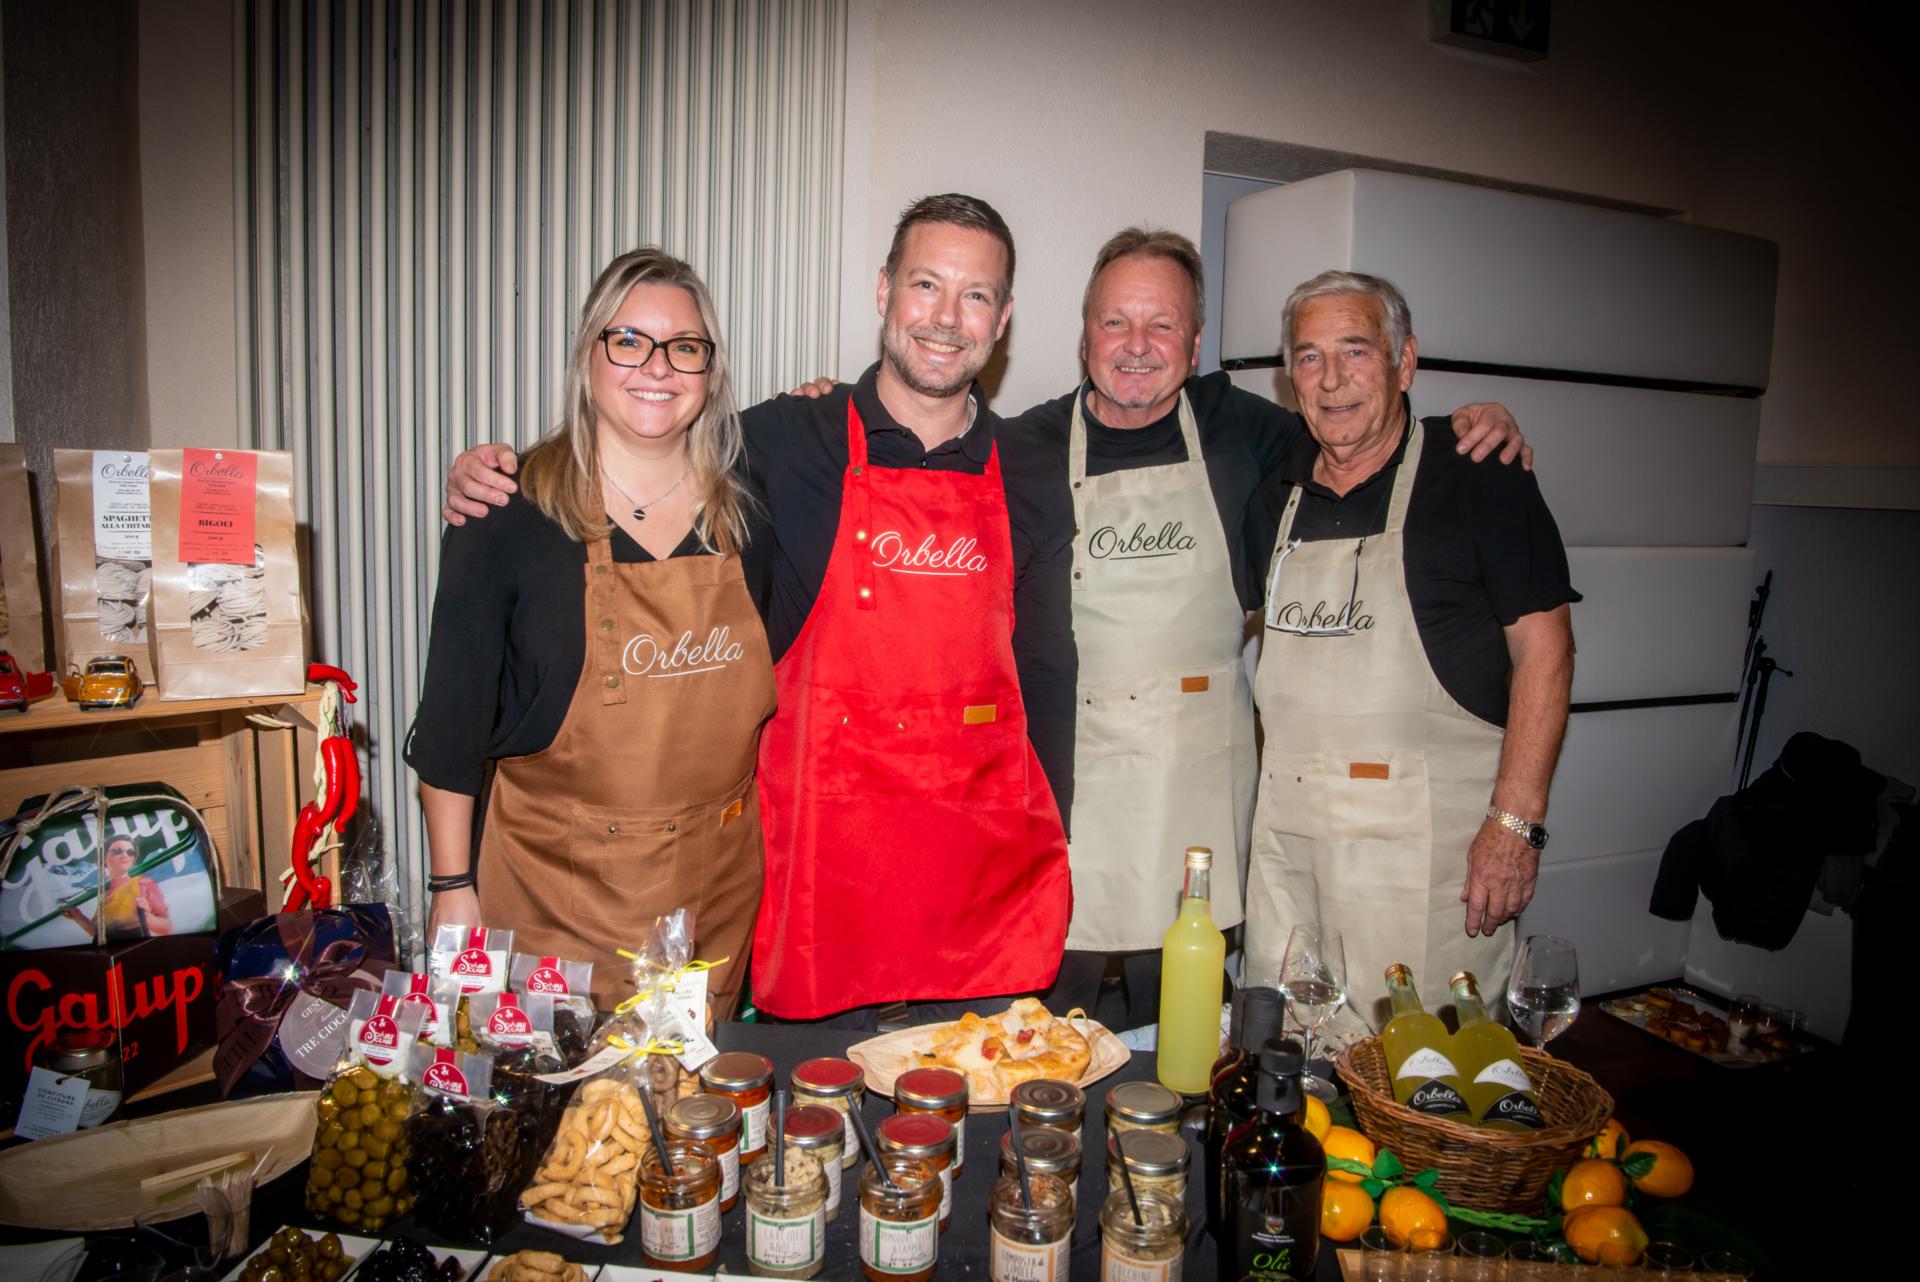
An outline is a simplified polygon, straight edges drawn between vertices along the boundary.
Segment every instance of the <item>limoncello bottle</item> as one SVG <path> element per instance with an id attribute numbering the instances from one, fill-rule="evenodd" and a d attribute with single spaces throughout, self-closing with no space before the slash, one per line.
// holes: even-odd
<path id="1" fill-rule="evenodd" d="M 1209 1070 L 1220 1053 L 1220 1016 L 1225 954 L 1225 937 L 1212 920 L 1210 909 L 1211 849 L 1196 846 L 1186 851 L 1185 884 L 1178 917 L 1164 935 L 1157 1053 L 1159 1081 L 1171 1089 L 1186 1095 L 1204 1094 L 1209 1086 Z"/>
<path id="2" fill-rule="evenodd" d="M 1466 1122 L 1473 1122 L 1462 1076 L 1452 1057 L 1451 1038 L 1439 1016 L 1424 1010 L 1409 967 L 1401 963 L 1389 967 L 1385 976 L 1393 1014 L 1381 1037 L 1395 1099 L 1402 1105 L 1426 1115 Z"/>
<path id="3" fill-rule="evenodd" d="M 1489 1019 L 1474 976 L 1463 971 L 1450 979 L 1459 1024 L 1453 1047 L 1463 1080 L 1467 1101 L 1477 1123 L 1488 1128 L 1522 1132 L 1542 1129 L 1545 1123 L 1513 1033 Z"/>

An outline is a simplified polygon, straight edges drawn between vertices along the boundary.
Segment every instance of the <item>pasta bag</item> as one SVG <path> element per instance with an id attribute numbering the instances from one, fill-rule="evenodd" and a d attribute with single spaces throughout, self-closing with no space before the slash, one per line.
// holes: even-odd
<path id="1" fill-rule="evenodd" d="M 156 673 L 148 623 L 152 573 L 152 548 L 148 453 L 136 451 L 58 449 L 54 451 L 56 537 L 53 549 L 53 577 L 58 587 L 59 613 L 55 633 L 56 651 L 62 668 L 84 670 L 90 660 L 110 656 L 131 658 L 145 679 Z"/>
<path id="2" fill-rule="evenodd" d="M 414 1079 L 409 1073 L 411 1056 L 424 1017 L 420 1008 L 388 995 L 359 990 L 349 1006 L 349 1033 L 343 1058 L 322 1089 L 316 1106 L 317 1124 L 305 1195 L 306 1210 L 354 1229 L 376 1234 L 413 1205 L 407 1170 L 408 1144 L 405 1124 L 413 1107 Z"/>

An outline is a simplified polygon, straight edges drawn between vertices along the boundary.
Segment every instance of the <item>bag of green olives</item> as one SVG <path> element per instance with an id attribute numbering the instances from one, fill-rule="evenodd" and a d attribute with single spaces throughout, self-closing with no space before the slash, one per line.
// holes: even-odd
<path id="1" fill-rule="evenodd" d="M 355 994 L 349 1010 L 349 1034 L 346 1053 L 321 1090 L 316 1106 L 317 1123 L 305 1197 L 306 1210 L 366 1233 L 377 1233 L 412 1206 L 406 1166 L 408 1147 L 405 1124 L 412 1109 L 415 1086 L 407 1068 L 424 1019 L 424 1011 L 393 997 L 362 991 Z"/>

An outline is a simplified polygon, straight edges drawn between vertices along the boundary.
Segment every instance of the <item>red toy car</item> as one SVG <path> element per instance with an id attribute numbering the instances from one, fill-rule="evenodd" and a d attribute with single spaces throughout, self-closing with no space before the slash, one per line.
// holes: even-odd
<path id="1" fill-rule="evenodd" d="M 26 710 L 32 700 L 50 695 L 55 687 L 52 672 L 35 673 L 23 671 L 8 651 L 0 651 L 0 710 Z"/>

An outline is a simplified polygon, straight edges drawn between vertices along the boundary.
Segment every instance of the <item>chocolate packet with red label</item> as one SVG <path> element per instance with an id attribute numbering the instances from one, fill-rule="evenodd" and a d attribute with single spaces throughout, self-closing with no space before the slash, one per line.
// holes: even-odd
<path id="1" fill-rule="evenodd" d="M 421 1083 L 416 1106 L 405 1124 L 410 1145 L 409 1174 L 418 1223 L 452 1242 L 489 1245 L 520 1222 L 518 1193 L 531 1179 L 539 1148 L 526 1145 L 528 1130 L 519 1105 L 499 1102 L 493 1090 L 494 1065 L 490 1056 L 419 1044 L 413 1048 L 411 1070 Z"/>
<path id="2" fill-rule="evenodd" d="M 467 998 L 473 1034 L 480 1050 L 493 1058 L 493 1097 L 523 1109 L 530 1146 L 542 1152 L 553 1136 L 571 1088 L 540 1080 L 540 1075 L 561 1072 L 564 1066 L 553 1039 L 554 998 L 545 994 L 524 995 L 509 992 L 473 994 Z"/>
<path id="3" fill-rule="evenodd" d="M 437 1046 L 453 1044 L 454 1018 L 460 995 L 457 984 L 452 979 L 434 979 L 428 972 L 388 971 L 383 983 L 381 995 L 396 997 L 402 1005 L 418 1007 L 423 1013 L 423 1022 L 419 1032 L 420 1040 Z"/>
<path id="4" fill-rule="evenodd" d="M 413 1206 L 407 1175 L 408 1144 L 404 1125 L 413 1105 L 415 1079 L 408 1069 L 424 1016 L 418 1005 L 402 1005 L 398 998 L 364 991 L 355 994 L 349 1009 L 349 1035 L 341 1062 L 320 1092 L 316 1105 L 317 1123 L 305 1194 L 306 1210 L 354 1229 L 376 1234 Z"/>
<path id="5" fill-rule="evenodd" d="M 585 1057 L 597 1017 L 591 994 L 592 963 L 565 961 L 556 957 L 517 953 L 512 956 L 510 975 L 510 992 L 527 995 L 544 994 L 553 998 L 553 1036 L 567 1067 L 575 1066 Z"/>
<path id="6" fill-rule="evenodd" d="M 508 963 L 512 948 L 513 931 L 458 924 L 443 924 L 436 930 L 429 956 L 429 974 L 435 978 L 450 978 L 456 981 L 462 994 L 503 992 L 508 982 Z"/>

